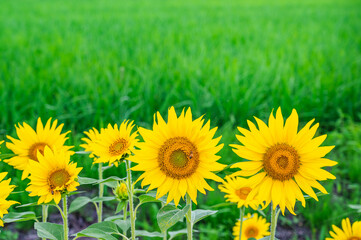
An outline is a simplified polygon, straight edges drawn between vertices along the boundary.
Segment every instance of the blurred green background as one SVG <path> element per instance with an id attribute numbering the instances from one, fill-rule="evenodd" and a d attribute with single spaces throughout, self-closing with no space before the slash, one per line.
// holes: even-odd
<path id="1" fill-rule="evenodd" d="M 321 127 L 318 134 L 328 133 L 326 144 L 337 146 L 328 156 L 340 163 L 330 171 L 338 177 L 336 181 L 323 183 L 330 194 L 320 198 L 319 202 L 309 200 L 305 209 L 297 205 L 297 217 L 281 217 L 279 226 L 294 233 L 292 239 L 321 239 L 327 236 L 332 224 L 340 225 L 341 219 L 348 216 L 355 220 L 360 220 L 360 214 L 349 208 L 347 204 L 361 204 L 361 97 L 361 1 L 345 0 L 296 1 L 236 0 L 132 1 L 102 0 L 59 1 L 0 1 L 0 140 L 7 135 L 15 136 L 14 124 L 25 121 L 34 126 L 38 115 L 45 119 L 55 117 L 65 124 L 64 129 L 72 131 L 68 144 L 79 145 L 82 132 L 92 127 L 102 127 L 109 123 L 119 123 L 124 119 L 133 119 L 141 127 L 150 127 L 156 110 L 165 115 L 168 107 L 174 105 L 179 112 L 183 107 L 191 106 L 195 117 L 205 114 L 205 118 L 211 119 L 211 125 L 220 127 L 217 135 L 223 135 L 224 148 L 220 162 L 229 164 L 240 160 L 227 145 L 235 142 L 236 126 L 246 126 L 246 120 L 256 116 L 266 121 L 272 109 L 281 106 L 287 117 L 293 108 L 297 109 L 302 125 L 314 117 Z M 196 226 L 200 231 L 199 237 L 203 239 L 230 239 L 232 227 L 238 216 L 238 210 L 234 207 L 221 208 L 215 217 L 208 218 Z M 137 227 L 153 231 L 158 230 L 154 217 L 159 206 L 155 205 L 140 214 Z M 223 196 L 217 189 L 201 199 L 198 207 L 208 207 L 224 201 Z M 85 156 L 77 156 L 78 164 L 84 167 L 83 176 L 96 177 L 96 170 Z M 19 180 L 20 173 L 1 162 L 2 171 L 9 171 L 20 192 L 27 184 Z M 15 195 L 22 204 L 31 201 L 26 194 Z M 108 170 L 107 175 L 123 175 L 118 169 Z M 298 232 L 299 228 L 307 230 L 305 235 Z M 6 152 L 4 144 L 1 152 Z"/>

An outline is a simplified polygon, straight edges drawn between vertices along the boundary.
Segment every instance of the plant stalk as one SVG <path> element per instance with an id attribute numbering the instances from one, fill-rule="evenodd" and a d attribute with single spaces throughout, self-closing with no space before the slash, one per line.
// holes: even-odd
<path id="1" fill-rule="evenodd" d="M 98 222 L 102 222 L 103 203 L 103 201 L 99 201 L 98 206 L 97 212 L 98 218 Z M 101 163 L 99 163 L 98 168 L 98 177 L 100 181 L 103 180 L 103 169 L 102 171 L 103 164 Z M 103 183 L 99 183 L 99 198 L 102 198 L 104 194 L 104 185 Z"/>
<path id="2" fill-rule="evenodd" d="M 245 210 L 245 206 L 242 206 L 240 209 L 240 229 L 239 234 L 239 238 L 240 240 L 242 235 L 242 231 L 243 219 Z"/>
<path id="3" fill-rule="evenodd" d="M 43 223 L 47 222 L 48 214 L 48 205 L 42 205 L 42 221 Z M 42 238 L 42 240 L 46 240 L 46 238 Z"/>
<path id="4" fill-rule="evenodd" d="M 188 240 L 192 240 L 192 233 L 193 229 L 192 220 L 192 201 L 189 195 L 187 193 L 186 198 L 186 205 L 189 206 L 190 206 L 188 211 L 186 215 L 187 223 L 187 238 Z"/>
<path id="5" fill-rule="evenodd" d="M 69 231 L 68 226 L 68 216 L 67 201 L 67 197 L 66 195 L 63 199 L 63 212 L 62 216 L 63 220 L 64 238 L 64 240 L 68 240 Z"/>
<path id="6" fill-rule="evenodd" d="M 277 225 L 277 221 L 280 210 L 277 211 L 277 206 L 274 210 L 273 207 L 274 206 L 271 206 L 272 210 L 271 215 L 271 227 L 270 240 L 275 240 L 276 229 Z"/>
<path id="7" fill-rule="evenodd" d="M 129 160 L 125 160 L 125 163 L 127 171 L 127 178 L 128 190 L 129 202 L 129 206 L 131 225 L 131 234 L 132 240 L 135 240 L 135 220 L 136 218 L 134 210 L 133 201 L 133 197 L 134 189 L 132 181 L 131 169 L 131 163 Z"/>
<path id="8" fill-rule="evenodd" d="M 127 207 L 128 203 L 126 203 L 123 210 L 123 218 L 125 222 L 127 218 Z M 126 233 L 128 232 L 124 231 L 123 233 L 126 237 Z M 124 237 L 123 239 L 125 239 Z"/>

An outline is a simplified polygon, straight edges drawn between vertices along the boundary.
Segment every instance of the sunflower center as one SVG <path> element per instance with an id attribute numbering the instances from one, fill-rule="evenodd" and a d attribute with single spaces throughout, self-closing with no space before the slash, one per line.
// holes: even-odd
<path id="1" fill-rule="evenodd" d="M 122 139 L 118 139 L 113 143 L 109 146 L 109 151 L 110 155 L 115 156 L 121 155 L 123 154 L 125 150 L 127 145 L 127 141 L 125 139 L 121 138 Z"/>
<path id="2" fill-rule="evenodd" d="M 52 189 L 56 188 L 57 187 L 62 187 L 69 181 L 70 177 L 69 173 L 64 169 L 60 169 L 52 173 L 49 178 L 49 184 Z"/>
<path id="3" fill-rule="evenodd" d="M 251 190 L 252 189 L 248 187 L 245 187 L 241 188 L 235 191 L 236 195 L 241 199 L 245 200 L 247 197 Z"/>
<path id="4" fill-rule="evenodd" d="M 167 140 L 161 147 L 158 153 L 158 161 L 161 171 L 168 176 L 174 178 L 179 179 L 183 179 L 188 177 L 192 175 L 196 170 L 199 164 L 199 154 L 196 147 L 187 138 L 183 137 L 175 137 Z"/>
<path id="5" fill-rule="evenodd" d="M 172 152 L 170 156 L 170 163 L 175 167 L 181 168 L 185 166 L 187 164 L 188 160 L 186 153 L 181 150 L 177 150 L 173 152 Z"/>
<path id="6" fill-rule="evenodd" d="M 30 159 L 31 159 L 38 162 L 37 154 L 38 150 L 43 156 L 44 154 L 44 150 L 46 146 L 50 147 L 45 143 L 39 142 L 40 143 L 36 143 L 31 146 L 28 153 Z"/>
<path id="7" fill-rule="evenodd" d="M 361 238 L 356 236 L 351 236 L 351 237 L 346 240 L 361 240 Z"/>
<path id="8" fill-rule="evenodd" d="M 247 239 L 250 238 L 255 238 L 258 234 L 259 231 L 257 230 L 259 229 L 253 226 L 248 226 L 250 227 L 246 228 L 245 233 L 245 235 Z"/>
<path id="9" fill-rule="evenodd" d="M 291 179 L 297 173 L 300 166 L 300 157 L 298 153 L 295 148 L 285 143 L 280 143 L 282 144 L 277 144 L 269 148 L 264 155 L 263 160 L 263 165 L 266 172 L 269 176 L 276 180 L 285 181 Z"/>

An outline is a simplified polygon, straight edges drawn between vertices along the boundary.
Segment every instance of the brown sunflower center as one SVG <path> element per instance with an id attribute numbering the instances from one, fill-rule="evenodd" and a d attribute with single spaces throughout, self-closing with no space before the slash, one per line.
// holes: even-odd
<path id="1" fill-rule="evenodd" d="M 243 187 L 235 191 L 236 195 L 241 199 L 245 200 L 247 197 L 251 190 L 251 188 L 247 187 Z"/>
<path id="2" fill-rule="evenodd" d="M 193 174 L 196 170 L 199 164 L 199 154 L 196 147 L 187 138 L 183 137 L 175 137 L 167 140 L 161 147 L 158 153 L 158 161 L 161 171 L 168 176 L 174 178 L 179 179 L 183 179 L 188 177 Z"/>
<path id="3" fill-rule="evenodd" d="M 35 161 L 38 161 L 37 154 L 38 150 L 43 156 L 44 154 L 44 150 L 47 145 L 48 147 L 50 146 L 45 143 L 39 142 L 40 143 L 36 143 L 31 146 L 28 153 L 29 158 Z"/>
<path id="4" fill-rule="evenodd" d="M 57 187 L 61 187 L 65 186 L 65 184 L 69 181 L 70 177 L 69 173 L 64 169 L 60 169 L 53 172 L 49 177 L 49 184 L 52 190 L 53 189 Z"/>
<path id="5" fill-rule="evenodd" d="M 125 139 L 121 138 L 122 139 L 118 139 L 113 143 L 109 146 L 109 151 L 110 155 L 115 156 L 123 155 L 123 154 L 126 149 L 127 145 L 127 141 Z"/>
<path id="6" fill-rule="evenodd" d="M 300 157 L 298 153 L 295 148 L 285 143 L 280 143 L 282 144 L 277 144 L 269 148 L 264 155 L 263 160 L 263 166 L 267 174 L 271 177 L 276 180 L 284 181 L 293 178 L 296 173 L 297 173 L 300 166 Z"/>
<path id="7" fill-rule="evenodd" d="M 347 239 L 348 240 L 361 240 L 361 238 L 356 236 L 352 236 Z"/>
<path id="8" fill-rule="evenodd" d="M 258 228 L 257 228 L 253 226 L 250 226 L 246 228 L 245 233 L 244 233 L 247 239 L 250 238 L 255 238 L 258 234 L 259 231 Z"/>

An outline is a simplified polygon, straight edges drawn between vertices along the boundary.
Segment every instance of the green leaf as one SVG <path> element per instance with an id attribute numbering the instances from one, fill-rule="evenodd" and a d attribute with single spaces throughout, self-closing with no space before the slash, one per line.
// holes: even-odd
<path id="1" fill-rule="evenodd" d="M 78 177 L 78 182 L 80 185 L 95 184 L 98 180 L 98 179 L 83 177 Z"/>
<path id="2" fill-rule="evenodd" d="M 269 240 L 272 238 L 269 236 L 265 236 L 267 237 L 264 237 L 260 239 L 257 240 Z M 274 239 L 276 240 L 280 240 L 279 239 L 275 237 Z"/>
<path id="3" fill-rule="evenodd" d="M 163 237 L 162 233 L 156 232 L 150 232 L 143 230 L 136 230 L 135 232 L 136 236 L 152 237 Z"/>
<path id="4" fill-rule="evenodd" d="M 126 220 L 122 220 L 120 219 L 114 220 L 114 223 L 121 228 L 123 232 L 127 232 L 127 231 L 131 226 L 130 220 L 129 218 Z"/>
<path id="5" fill-rule="evenodd" d="M 171 240 L 176 237 L 186 234 L 187 234 L 187 229 L 183 229 L 181 230 L 168 232 L 168 233 L 170 236 L 169 240 Z"/>
<path id="6" fill-rule="evenodd" d="M 138 206 L 139 206 L 145 203 L 152 202 L 160 202 L 160 200 L 158 200 L 154 197 L 147 194 L 143 194 L 145 195 L 141 195 L 137 198 L 139 198 L 139 202 Z"/>
<path id="7" fill-rule="evenodd" d="M 154 202 L 157 201 L 161 202 L 165 204 L 167 204 L 167 202 L 167 197 L 165 196 L 162 197 L 157 199 L 156 197 L 156 191 L 151 191 L 145 194 L 144 195 L 152 197 L 157 200 L 154 201 Z M 172 203 L 168 203 L 168 204 L 173 205 L 175 204 Z M 141 196 L 143 196 L 142 194 Z"/>
<path id="8" fill-rule="evenodd" d="M 198 209 L 193 211 L 192 212 L 192 225 L 193 225 L 199 221 L 207 217 L 208 216 L 212 215 L 217 213 L 217 211 L 207 210 Z"/>
<path id="9" fill-rule="evenodd" d="M 317 192 L 316 195 L 318 197 L 328 195 L 328 194 L 329 193 L 325 194 L 321 192 Z M 303 195 L 305 199 L 305 200 L 313 198 L 311 196 L 307 195 Z"/>
<path id="10" fill-rule="evenodd" d="M 90 202 L 92 200 L 89 198 L 84 196 L 80 196 L 82 197 L 79 197 L 73 200 L 70 205 L 69 209 L 69 213 L 71 213 L 81 208 Z"/>
<path id="11" fill-rule="evenodd" d="M 111 235 L 114 234 L 118 234 L 120 233 L 118 227 L 115 223 L 108 221 L 103 221 L 103 222 L 90 225 L 89 227 L 81 231 L 76 234 L 76 237 L 90 237 L 107 240 L 116 240 L 119 239 Z"/>
<path id="12" fill-rule="evenodd" d="M 3 220 L 5 223 L 18 222 L 33 220 L 36 220 L 37 218 L 35 213 L 31 211 L 26 211 L 28 212 L 19 212 L 21 213 L 15 212 L 11 212 L 4 216 Z"/>
<path id="13" fill-rule="evenodd" d="M 38 237 L 42 238 L 46 238 L 52 240 L 63 240 L 64 238 L 63 225 L 51 223 L 47 223 L 37 222 L 34 224 L 34 228 L 38 231 L 37 232 Z"/>
<path id="14" fill-rule="evenodd" d="M 352 209 L 358 210 L 356 211 L 361 213 L 361 205 L 359 205 L 350 204 L 347 206 L 351 208 Z"/>
<path id="15" fill-rule="evenodd" d="M 110 176 L 112 177 L 105 178 L 107 179 L 97 180 L 95 184 L 103 183 L 112 182 L 118 182 L 123 180 L 126 178 L 121 178 L 114 176 Z"/>
<path id="16" fill-rule="evenodd" d="M 100 201 L 104 202 L 109 201 L 116 200 L 114 196 L 110 196 L 106 197 L 95 197 L 90 200 L 92 202 L 100 202 Z"/>
<path id="17" fill-rule="evenodd" d="M 114 215 L 116 216 L 111 216 L 106 218 L 104 221 L 109 221 L 113 222 L 122 229 L 123 232 L 125 232 L 129 229 L 131 225 L 130 224 L 130 219 L 124 220 L 122 215 Z"/>
<path id="18" fill-rule="evenodd" d="M 183 219 L 190 207 L 189 205 L 186 206 L 181 210 L 171 205 L 166 205 L 160 209 L 157 215 L 157 221 L 161 231 L 163 232 L 166 231 L 175 224 L 179 221 Z"/>
<path id="19" fill-rule="evenodd" d="M 134 189 L 134 194 L 145 193 L 146 193 L 146 190 L 142 189 Z"/>
<path id="20" fill-rule="evenodd" d="M 238 205 L 236 203 L 230 202 L 223 202 L 225 203 L 221 203 L 211 206 L 210 208 L 214 209 L 214 208 L 229 207 L 227 206 Z"/>
<path id="21" fill-rule="evenodd" d="M 124 207 L 128 206 L 127 205 L 127 201 L 120 201 L 117 205 L 116 211 L 115 212 L 116 214 L 124 210 Z"/>

